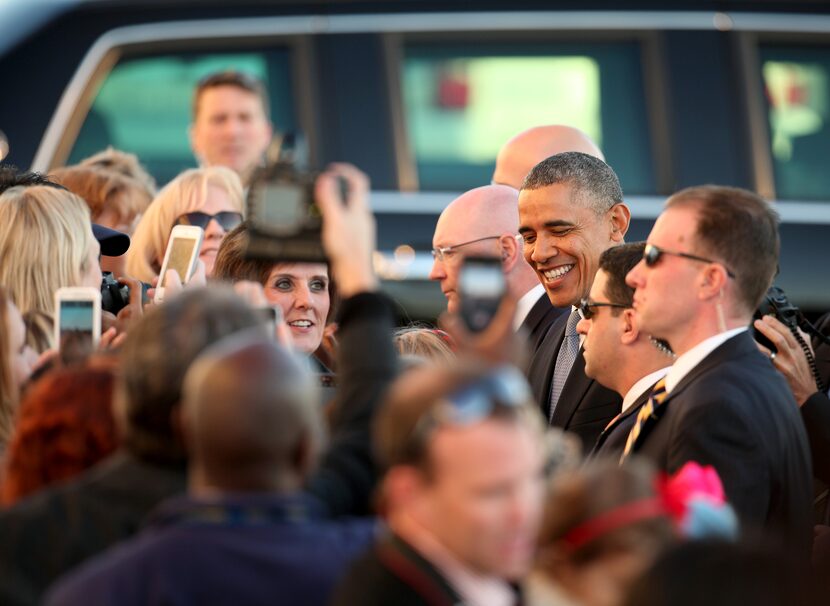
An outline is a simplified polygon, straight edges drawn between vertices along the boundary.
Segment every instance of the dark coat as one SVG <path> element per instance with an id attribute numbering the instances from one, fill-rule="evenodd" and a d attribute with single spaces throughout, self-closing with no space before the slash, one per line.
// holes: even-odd
<path id="1" fill-rule="evenodd" d="M 362 606 L 450 606 L 463 603 L 461 597 L 436 568 L 400 537 L 390 534 L 381 539 L 352 566 L 335 592 L 331 605 L 336 606 L 352 606 L 358 604 Z"/>
<path id="2" fill-rule="evenodd" d="M 61 574 L 112 545 L 135 534 L 149 512 L 165 499 L 183 491 L 186 484 L 185 468 L 169 469 L 122 454 L 113 457 L 98 467 L 61 486 L 50 488 L 22 501 L 0 516 L 0 605 L 35 604 L 49 584 Z M 396 357 L 391 338 L 395 310 L 385 297 L 372 293 L 363 293 L 344 301 L 341 308 L 339 335 L 341 352 L 339 396 L 333 405 L 331 442 L 308 486 L 308 492 L 319 500 L 327 516 L 359 515 L 367 512 L 377 476 L 371 450 L 370 425 L 374 410 L 396 373 Z"/>
<path id="3" fill-rule="evenodd" d="M 53 580 L 68 570 L 117 542 L 136 533 L 145 517 L 161 500 L 185 490 L 186 476 L 185 467 L 166 467 L 142 461 L 122 451 L 112 456 L 84 474 L 64 484 L 39 492 L 0 514 L 0 602 L 6 606 L 37 603 L 42 593 Z"/>
<path id="4" fill-rule="evenodd" d="M 759 352 L 750 334 L 744 331 L 718 347 L 685 376 L 664 401 L 657 420 L 646 424 L 632 451 L 653 461 L 661 469 L 673 474 L 688 461 L 714 466 L 722 480 L 727 497 L 734 507 L 742 524 L 748 531 L 761 530 L 766 534 L 783 540 L 790 546 L 807 554 L 811 533 L 812 471 L 807 435 L 789 387 L 767 358 Z"/>
<path id="5" fill-rule="evenodd" d="M 589 455 L 590 458 L 612 458 L 618 461 L 622 455 L 630 432 L 636 420 L 638 411 L 649 400 L 653 385 L 636 399 L 628 409 L 615 417 L 601 433 Z"/>
<path id="6" fill-rule="evenodd" d="M 622 397 L 586 376 L 584 358 L 580 349 L 559 399 L 551 425 L 562 428 L 575 434 L 580 437 L 585 452 L 590 451 L 604 428 L 621 411 Z M 528 371 L 528 379 L 533 393 L 546 419 L 550 419 L 550 396 L 553 374 L 557 356 L 563 340 L 569 312 L 561 315 L 552 326 L 532 357 Z"/>
<path id="7" fill-rule="evenodd" d="M 251 606 L 282 603 L 325 606 L 332 590 L 350 562 L 370 545 L 374 537 L 375 522 L 370 519 L 335 521 L 327 520 L 318 500 L 304 495 L 250 494 L 201 499 L 179 497 L 166 502 L 152 516 L 145 529 L 136 537 L 91 560 L 54 585 L 44 603 L 55 606 L 66 606 L 94 604 L 102 606 L 182 606 L 194 604 L 243 604 Z"/>

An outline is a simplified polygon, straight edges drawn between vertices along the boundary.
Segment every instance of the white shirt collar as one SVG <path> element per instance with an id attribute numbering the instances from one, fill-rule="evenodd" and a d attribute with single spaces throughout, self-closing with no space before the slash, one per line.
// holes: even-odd
<path id="1" fill-rule="evenodd" d="M 514 330 L 518 330 L 526 319 L 531 310 L 542 296 L 547 296 L 542 284 L 538 284 L 523 295 L 518 301 L 513 323 Z"/>
<path id="2" fill-rule="evenodd" d="M 686 375 L 690 372 L 713 351 L 722 344 L 733 337 L 749 329 L 745 326 L 726 331 L 708 338 L 702 341 L 686 352 L 682 355 L 678 357 L 666 376 L 666 390 L 669 394 Z"/>
<path id="3" fill-rule="evenodd" d="M 413 520 L 408 519 L 404 528 L 398 528 L 402 538 L 406 541 L 436 568 L 462 598 L 462 603 L 471 606 L 512 606 L 516 600 L 516 595 L 507 582 L 495 577 L 481 575 L 472 570 L 459 560 L 429 531 Z M 402 533 L 400 531 L 405 529 L 409 530 Z"/>
<path id="4" fill-rule="evenodd" d="M 633 384 L 624 397 L 622 405 L 621 413 L 623 413 L 631 407 L 638 398 L 639 398 L 649 389 L 669 372 L 671 365 L 651 373 L 643 377 Z"/>

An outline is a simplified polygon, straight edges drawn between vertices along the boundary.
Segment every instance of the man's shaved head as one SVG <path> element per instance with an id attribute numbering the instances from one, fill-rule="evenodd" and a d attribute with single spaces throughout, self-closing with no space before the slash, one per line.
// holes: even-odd
<path id="1" fill-rule="evenodd" d="M 299 486 L 321 446 L 323 427 L 318 408 L 315 386 L 310 375 L 293 354 L 257 333 L 232 336 L 213 347 L 197 360 L 186 375 L 184 390 L 183 419 L 191 466 L 191 483 L 194 489 L 213 489 L 225 491 L 275 490 Z"/>
<path id="2" fill-rule="evenodd" d="M 436 259 L 429 278 L 440 282 L 442 291 L 447 299 L 449 312 L 456 312 L 459 308 L 457 285 L 462 258 L 467 255 L 482 255 L 500 257 L 504 260 L 508 282 L 514 281 L 511 276 L 524 270 L 520 246 L 515 239 L 518 232 L 518 192 L 511 187 L 500 185 L 488 185 L 471 190 L 463 194 L 448 205 L 439 217 L 433 239 L 433 246 L 437 248 L 456 247 L 461 244 L 469 243 L 446 255 L 444 259 Z M 527 280 L 520 277 L 521 284 L 513 284 L 518 297 L 530 288 L 524 288 Z M 514 252 L 518 252 L 517 260 L 522 265 L 517 265 L 513 260 Z M 527 267 L 524 273 L 532 274 Z M 530 284 L 536 284 L 534 277 Z"/>
<path id="3" fill-rule="evenodd" d="M 476 188 L 463 194 L 451 202 L 440 215 L 436 228 L 436 237 L 443 231 L 442 227 L 449 225 L 453 235 L 452 242 L 442 243 L 434 240 L 434 244 L 444 246 L 477 238 L 504 233 L 516 233 L 518 225 L 518 193 L 513 188 L 501 185 L 489 185 Z"/>
<path id="4" fill-rule="evenodd" d="M 522 132 L 505 143 L 499 152 L 493 177 L 493 183 L 507 185 L 520 190 L 523 181 L 532 168 L 544 159 L 559 153 L 575 151 L 591 155 L 604 161 L 604 156 L 600 149 L 584 132 L 572 127 L 561 125 L 548 125 L 535 127 Z"/>

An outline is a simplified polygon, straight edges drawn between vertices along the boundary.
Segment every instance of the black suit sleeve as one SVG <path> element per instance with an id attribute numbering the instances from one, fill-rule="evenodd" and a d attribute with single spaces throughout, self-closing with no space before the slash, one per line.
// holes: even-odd
<path id="1" fill-rule="evenodd" d="M 338 333 L 339 348 L 338 375 L 338 388 L 333 410 L 331 444 L 323 457 L 318 470 L 310 479 L 308 491 L 323 502 L 332 516 L 366 514 L 369 510 L 369 500 L 375 485 L 377 474 L 371 448 L 371 420 L 396 372 L 397 356 L 394 350 L 391 335 L 394 324 L 394 312 L 391 304 L 385 296 L 374 293 L 362 293 L 344 301 L 341 308 Z"/>

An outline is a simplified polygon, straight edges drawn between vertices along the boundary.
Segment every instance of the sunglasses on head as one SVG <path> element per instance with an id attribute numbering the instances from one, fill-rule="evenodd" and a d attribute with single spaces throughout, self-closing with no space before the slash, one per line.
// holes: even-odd
<path id="1" fill-rule="evenodd" d="M 498 409 L 517 410 L 532 400 L 532 395 L 524 375 L 514 367 L 504 366 L 462 387 L 453 393 L 445 397 L 423 413 L 414 425 L 404 448 L 412 454 L 422 449 L 432 431 L 441 426 L 467 426 L 487 418 Z"/>
<path id="2" fill-rule="evenodd" d="M 596 313 L 596 308 L 605 307 L 625 309 L 629 307 L 625 305 L 607 302 L 592 302 L 587 299 L 581 299 L 578 309 L 579 309 L 583 318 L 590 321 Z"/>
<path id="3" fill-rule="evenodd" d="M 724 264 L 717 261 L 688 253 L 671 251 L 663 249 L 651 244 L 646 244 L 643 255 L 643 259 L 647 267 L 654 267 L 659 261 L 662 255 L 671 255 L 706 263 L 722 264 L 726 270 L 729 277 L 734 279 L 735 276 Z"/>
<path id="4" fill-rule="evenodd" d="M 239 225 L 243 220 L 241 213 L 233 211 L 223 211 L 212 215 L 199 211 L 186 213 L 178 217 L 175 224 L 180 225 L 196 226 L 206 230 L 211 220 L 215 220 L 225 231 L 229 231 Z"/>

